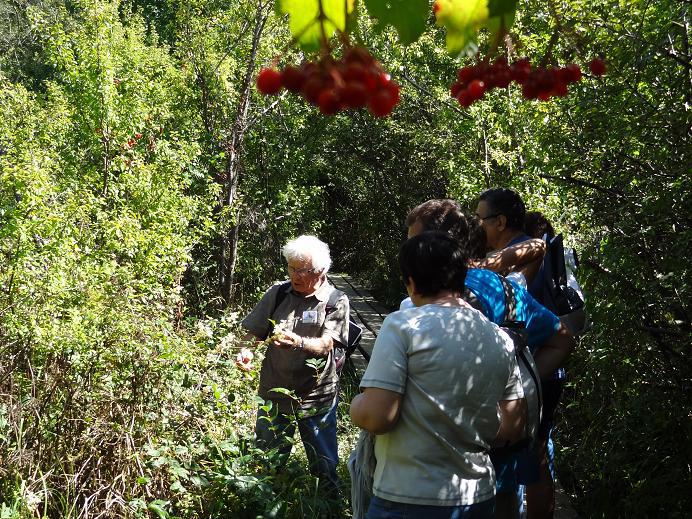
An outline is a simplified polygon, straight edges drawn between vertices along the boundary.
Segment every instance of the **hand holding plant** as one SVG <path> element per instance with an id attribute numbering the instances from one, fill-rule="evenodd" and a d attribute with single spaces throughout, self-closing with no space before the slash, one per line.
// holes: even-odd
<path id="1" fill-rule="evenodd" d="M 252 368 L 252 360 L 254 359 L 254 355 L 252 351 L 248 348 L 244 347 L 239 352 L 236 357 L 236 365 L 241 369 L 249 372 Z"/>
<path id="2" fill-rule="evenodd" d="M 273 336 L 271 343 L 274 346 L 281 349 L 293 349 L 299 346 L 302 340 L 300 336 L 299 336 L 293 332 L 285 330 Z"/>

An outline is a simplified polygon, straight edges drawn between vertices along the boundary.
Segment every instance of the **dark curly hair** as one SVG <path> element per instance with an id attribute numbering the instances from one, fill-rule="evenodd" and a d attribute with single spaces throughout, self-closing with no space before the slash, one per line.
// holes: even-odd
<path id="1" fill-rule="evenodd" d="M 535 211 L 526 213 L 525 222 L 525 231 L 527 235 L 536 238 L 543 238 L 546 234 L 549 239 L 555 237 L 555 232 L 553 226 L 541 212 Z"/>
<path id="2" fill-rule="evenodd" d="M 406 225 L 411 226 L 420 221 L 423 231 L 445 231 L 461 242 L 466 241 L 468 234 L 468 222 L 460 206 L 456 201 L 449 199 L 431 199 L 419 205 L 410 211 L 407 217 Z"/>
<path id="3" fill-rule="evenodd" d="M 407 282 L 410 276 L 415 283 L 417 293 L 423 296 L 433 296 L 444 290 L 451 290 L 457 292 L 463 292 L 467 269 L 468 255 L 464 247 L 448 233 L 443 231 L 427 231 L 409 239 L 401 246 L 398 259 L 403 278 Z"/>
<path id="4" fill-rule="evenodd" d="M 481 220 L 474 214 L 467 213 L 466 215 L 468 228 L 468 247 L 469 257 L 473 259 L 479 259 L 484 258 L 488 250 L 486 233 L 482 226 Z"/>

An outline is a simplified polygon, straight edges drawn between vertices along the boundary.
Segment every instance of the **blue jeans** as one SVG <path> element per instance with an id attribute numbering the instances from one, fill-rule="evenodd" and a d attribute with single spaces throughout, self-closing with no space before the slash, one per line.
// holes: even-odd
<path id="1" fill-rule="evenodd" d="M 328 495 L 338 498 L 340 484 L 336 470 L 338 463 L 337 428 L 336 422 L 338 398 L 335 398 L 331 407 L 325 413 L 305 418 L 300 418 L 294 413 L 293 415 L 274 412 L 269 417 L 264 410 L 259 408 L 255 430 L 258 447 L 266 450 L 277 448 L 279 452 L 287 458 L 291 451 L 292 447 L 291 439 L 294 435 L 297 426 L 308 457 L 310 472 L 320 479 L 320 485 Z"/>
<path id="2" fill-rule="evenodd" d="M 449 506 L 415 505 L 394 502 L 374 496 L 371 501 L 365 519 L 493 519 L 495 511 L 494 506 L 494 498 L 483 502 L 471 505 Z"/>

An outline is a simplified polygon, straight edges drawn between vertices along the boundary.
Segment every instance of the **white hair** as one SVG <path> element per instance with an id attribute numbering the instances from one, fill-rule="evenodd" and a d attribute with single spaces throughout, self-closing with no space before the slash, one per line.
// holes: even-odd
<path id="1" fill-rule="evenodd" d="M 308 235 L 302 235 L 287 242 L 282 249 L 282 253 L 287 261 L 296 260 L 307 261 L 311 261 L 313 267 L 317 272 L 325 273 L 329 270 L 331 263 L 330 253 L 328 245 L 314 236 Z"/>

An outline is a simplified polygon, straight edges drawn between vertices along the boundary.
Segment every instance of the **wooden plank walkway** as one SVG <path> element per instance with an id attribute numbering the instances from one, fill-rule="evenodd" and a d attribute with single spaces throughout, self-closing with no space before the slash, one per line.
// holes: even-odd
<path id="1" fill-rule="evenodd" d="M 350 300 L 351 316 L 364 330 L 360 345 L 369 356 L 384 319 L 389 312 L 373 298 L 371 294 L 348 275 L 339 273 L 329 273 L 328 277 L 330 282 L 338 289 L 346 293 Z M 579 516 L 572 507 L 568 495 L 556 480 L 556 502 L 554 519 L 579 519 Z M 357 373 L 361 374 L 367 365 L 367 361 L 360 351 L 355 351 L 351 358 Z M 527 516 L 524 512 L 522 519 Z"/>
<path id="2" fill-rule="evenodd" d="M 359 345 L 369 356 L 374 345 L 375 340 L 388 311 L 373 298 L 371 294 L 346 274 L 330 273 L 328 277 L 330 282 L 338 289 L 344 292 L 349 297 L 351 316 L 363 329 L 363 334 Z M 367 365 L 367 361 L 360 351 L 356 350 L 351 358 L 357 373 L 362 373 Z"/>

